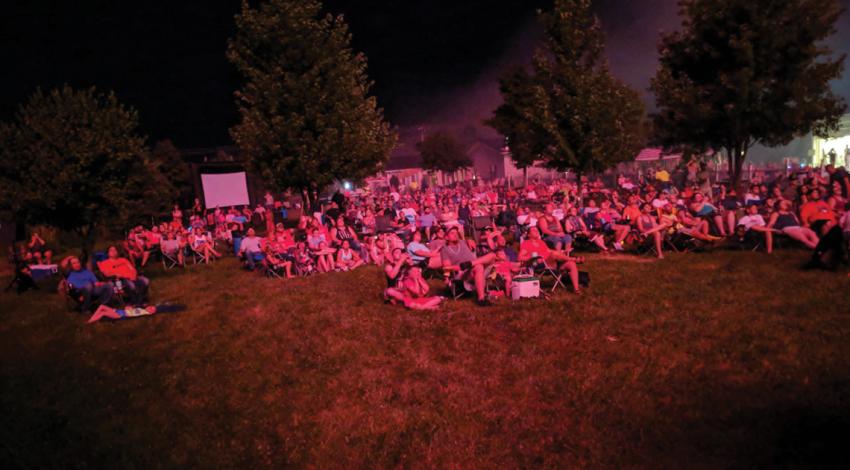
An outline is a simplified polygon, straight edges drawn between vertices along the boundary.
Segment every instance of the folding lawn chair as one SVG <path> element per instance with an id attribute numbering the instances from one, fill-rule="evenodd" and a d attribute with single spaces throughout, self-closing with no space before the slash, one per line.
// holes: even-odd
<path id="1" fill-rule="evenodd" d="M 165 252 L 160 248 L 160 256 L 164 269 L 167 270 L 171 269 L 180 265 L 179 260 L 177 256 L 172 256 Z"/>
<path id="2" fill-rule="evenodd" d="M 189 252 L 194 264 L 207 263 L 209 262 L 208 259 L 205 259 L 204 255 L 201 253 L 195 250 L 194 247 L 189 247 Z"/>
<path id="3" fill-rule="evenodd" d="M 444 275 L 446 280 L 448 289 L 452 299 L 457 300 L 461 298 L 468 293 L 474 293 L 476 290 L 474 279 L 467 277 L 468 270 L 460 272 L 456 272 L 444 271 Z M 485 268 L 485 297 L 488 293 L 489 284 L 488 280 L 494 269 L 493 265 Z"/>
<path id="4" fill-rule="evenodd" d="M 552 266 L 542 258 L 539 258 L 530 260 L 530 267 L 532 274 L 542 279 L 545 276 L 551 277 L 553 281 L 550 292 L 554 292 L 559 287 L 567 290 L 563 280 L 564 273 L 556 266 Z"/>
<path id="5" fill-rule="evenodd" d="M 472 218 L 470 226 L 472 232 L 472 236 L 476 243 L 479 243 L 481 233 L 488 227 L 492 226 L 493 222 L 492 217 L 488 216 L 477 216 Z"/>

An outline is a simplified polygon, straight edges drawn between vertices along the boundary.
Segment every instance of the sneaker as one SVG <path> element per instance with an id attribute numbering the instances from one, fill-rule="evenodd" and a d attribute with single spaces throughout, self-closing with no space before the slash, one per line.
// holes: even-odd
<path id="1" fill-rule="evenodd" d="M 477 301 L 477 305 L 481 307 L 487 307 L 492 306 L 492 304 L 489 299 L 483 298 L 485 299 L 478 299 Z"/>
<path id="2" fill-rule="evenodd" d="M 624 251 L 624 249 L 622 243 L 615 242 L 614 244 L 613 242 L 614 249 L 618 251 Z"/>

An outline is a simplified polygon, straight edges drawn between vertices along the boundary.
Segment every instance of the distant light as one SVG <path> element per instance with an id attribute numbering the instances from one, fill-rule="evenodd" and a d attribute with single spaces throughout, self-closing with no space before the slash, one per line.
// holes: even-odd
<path id="1" fill-rule="evenodd" d="M 352 189 L 352 185 L 351 182 L 345 181 L 343 184 L 343 188 L 346 190 L 350 190 Z"/>

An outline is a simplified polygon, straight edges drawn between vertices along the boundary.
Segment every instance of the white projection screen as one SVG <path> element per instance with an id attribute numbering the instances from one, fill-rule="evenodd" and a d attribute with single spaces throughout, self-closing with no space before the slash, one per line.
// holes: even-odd
<path id="1" fill-rule="evenodd" d="M 233 173 L 209 174 L 200 174 L 205 200 L 205 207 L 210 208 L 244 205 L 250 204 L 246 177 L 246 172 L 237 172 Z"/>

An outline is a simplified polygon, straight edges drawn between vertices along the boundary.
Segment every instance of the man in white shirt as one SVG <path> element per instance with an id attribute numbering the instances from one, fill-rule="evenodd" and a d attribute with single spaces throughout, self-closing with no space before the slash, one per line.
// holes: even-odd
<path id="1" fill-rule="evenodd" d="M 254 229 L 250 228 L 247 232 L 247 236 L 242 239 L 239 250 L 239 255 L 245 259 L 246 266 L 249 270 L 253 270 L 255 266 L 255 255 L 262 252 L 262 239 L 256 236 Z"/>
<path id="2" fill-rule="evenodd" d="M 768 254 L 772 253 L 773 245 L 773 229 L 768 228 L 766 223 L 762 215 L 758 213 L 758 205 L 751 205 L 747 207 L 745 215 L 739 219 L 737 225 L 739 229 L 738 233 L 739 241 L 750 234 L 763 233 L 766 244 L 766 251 Z M 741 233 L 740 228 L 743 228 L 743 233 Z"/>

